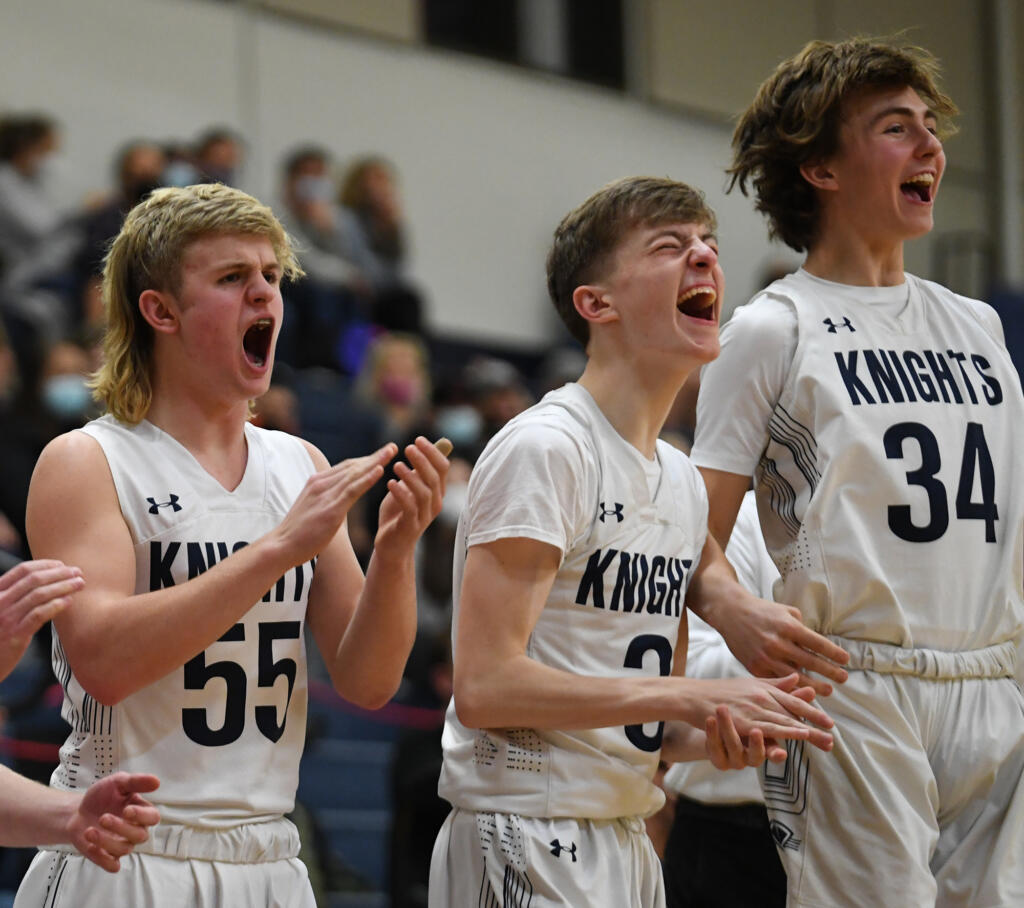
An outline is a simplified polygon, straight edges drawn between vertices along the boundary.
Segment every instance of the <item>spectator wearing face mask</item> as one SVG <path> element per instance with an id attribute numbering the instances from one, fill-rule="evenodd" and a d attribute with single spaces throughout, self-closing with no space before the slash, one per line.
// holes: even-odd
<path id="1" fill-rule="evenodd" d="M 338 229 L 338 206 L 330 156 L 326 150 L 315 146 L 304 146 L 292 152 L 284 162 L 281 221 L 298 246 L 307 277 L 287 288 L 285 304 L 292 314 L 284 320 L 285 329 L 278 343 L 278 359 L 298 367 L 325 366 L 343 371 L 356 371 L 342 363 L 339 350 L 350 325 L 365 321 L 372 291 L 369 281 L 358 263 L 360 255 L 347 247 Z"/>
<path id="2" fill-rule="evenodd" d="M 194 163 L 201 182 L 220 183 L 237 188 L 246 148 L 241 138 L 228 128 L 218 126 L 206 130 L 198 139 L 195 146 Z"/>
<path id="3" fill-rule="evenodd" d="M 103 259 L 109 242 L 119 231 L 125 215 L 154 189 L 164 185 L 164 174 L 167 164 L 167 158 L 160 144 L 146 140 L 136 140 L 125 144 L 115 156 L 114 167 L 117 188 L 105 203 L 81 215 L 84 242 L 75 262 L 75 272 L 80 291 L 82 321 L 87 325 L 96 325 L 102 321 L 102 305 L 99 294 Z"/>

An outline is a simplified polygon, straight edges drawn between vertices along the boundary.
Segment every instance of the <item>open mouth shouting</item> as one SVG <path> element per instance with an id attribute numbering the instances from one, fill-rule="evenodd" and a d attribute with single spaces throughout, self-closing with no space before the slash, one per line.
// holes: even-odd
<path id="1" fill-rule="evenodd" d="M 706 285 L 692 287 L 681 294 L 677 301 L 677 308 L 681 313 L 690 317 L 711 322 L 715 322 L 715 306 L 717 299 L 717 292 L 712 286 Z"/>
<path id="2" fill-rule="evenodd" d="M 251 365 L 257 368 L 261 368 L 265 366 L 269 356 L 273 333 L 274 321 L 270 318 L 260 318 L 247 328 L 243 337 L 243 348 L 246 359 Z"/>
<path id="3" fill-rule="evenodd" d="M 900 190 L 904 196 L 914 202 L 929 203 L 933 200 L 933 188 L 935 181 L 935 174 L 928 172 L 923 172 L 912 177 L 900 185 Z"/>

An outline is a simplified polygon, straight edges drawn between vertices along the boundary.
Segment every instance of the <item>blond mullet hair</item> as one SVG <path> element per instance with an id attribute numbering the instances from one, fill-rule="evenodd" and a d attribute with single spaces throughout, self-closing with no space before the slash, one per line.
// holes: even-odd
<path id="1" fill-rule="evenodd" d="M 285 279 L 296 279 L 304 273 L 295 255 L 292 241 L 271 209 L 248 194 L 222 184 L 205 184 L 156 190 L 128 213 L 103 262 L 102 294 L 106 325 L 103 343 L 103 363 L 90 382 L 94 397 L 114 418 L 133 425 L 145 418 L 152 401 L 152 374 L 153 332 L 139 310 L 139 296 L 148 289 L 175 294 L 180 291 L 183 257 L 188 246 L 207 235 L 239 235 L 266 238 L 271 243 Z"/>

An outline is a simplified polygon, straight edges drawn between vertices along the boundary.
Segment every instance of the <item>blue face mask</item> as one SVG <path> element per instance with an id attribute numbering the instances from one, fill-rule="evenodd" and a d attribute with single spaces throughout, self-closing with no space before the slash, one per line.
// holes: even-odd
<path id="1" fill-rule="evenodd" d="M 456 447 L 468 445 L 478 441 L 483 427 L 483 421 L 478 411 L 472 405 L 459 405 L 444 408 L 439 411 L 435 419 L 435 425 L 440 435 L 449 438 Z"/>
<path id="2" fill-rule="evenodd" d="M 176 160 L 166 166 L 163 176 L 163 184 L 169 187 L 182 187 L 192 185 L 199 181 L 199 176 L 192 164 L 183 160 Z"/>
<path id="3" fill-rule="evenodd" d="M 51 377 L 44 382 L 41 393 L 44 404 L 52 414 L 62 419 L 69 420 L 83 417 L 91 402 L 91 393 L 80 374 L 64 374 Z"/>

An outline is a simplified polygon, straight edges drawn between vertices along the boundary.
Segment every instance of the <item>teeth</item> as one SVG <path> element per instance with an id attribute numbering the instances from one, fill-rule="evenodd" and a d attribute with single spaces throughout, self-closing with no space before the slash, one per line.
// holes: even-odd
<path id="1" fill-rule="evenodd" d="M 711 305 L 717 300 L 717 293 L 713 288 L 707 287 L 694 287 L 682 294 L 677 301 L 677 305 L 681 304 L 694 297 L 700 295 L 706 295 L 710 297 L 710 301 L 706 305 Z"/>
<path id="2" fill-rule="evenodd" d="M 253 326 L 263 328 L 270 327 L 272 323 L 271 319 L 267 318 L 262 318 L 253 323 Z"/>
<path id="3" fill-rule="evenodd" d="M 929 185 L 933 184 L 935 179 L 934 174 L 928 173 L 920 173 L 904 182 L 908 184 L 914 184 Z"/>

